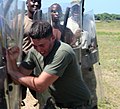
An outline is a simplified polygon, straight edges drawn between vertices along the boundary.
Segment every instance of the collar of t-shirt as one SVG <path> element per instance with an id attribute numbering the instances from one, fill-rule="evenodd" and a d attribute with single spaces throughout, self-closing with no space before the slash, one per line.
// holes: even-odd
<path id="1" fill-rule="evenodd" d="M 53 48 L 49 54 L 45 57 L 44 57 L 43 61 L 44 59 L 44 66 L 45 66 L 50 63 L 51 63 L 54 57 L 54 56 L 60 45 L 61 44 L 60 41 L 56 40 L 55 41 Z"/>

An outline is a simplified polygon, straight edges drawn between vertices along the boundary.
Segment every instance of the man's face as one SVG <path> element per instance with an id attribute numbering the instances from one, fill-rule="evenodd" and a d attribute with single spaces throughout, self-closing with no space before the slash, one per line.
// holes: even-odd
<path id="1" fill-rule="evenodd" d="M 75 21 L 79 21 L 80 19 L 80 6 L 78 5 L 74 5 L 71 9 L 71 13 L 73 18 Z"/>
<path id="2" fill-rule="evenodd" d="M 60 7 L 57 5 L 53 5 L 51 8 L 51 13 L 52 21 L 55 22 L 59 21 L 59 17 L 60 18 L 62 13 Z"/>
<path id="3" fill-rule="evenodd" d="M 32 39 L 32 44 L 35 49 L 43 56 L 45 57 L 50 53 L 52 49 L 54 44 L 55 38 L 54 36 L 51 37 L 39 39 Z"/>
<path id="4" fill-rule="evenodd" d="M 73 16 L 79 16 L 80 12 L 80 6 L 79 5 L 75 5 L 71 8 L 71 12 Z"/>
<path id="5" fill-rule="evenodd" d="M 27 0 L 27 4 L 28 12 L 29 10 L 32 14 L 33 13 L 37 10 L 41 8 L 41 0 Z"/>

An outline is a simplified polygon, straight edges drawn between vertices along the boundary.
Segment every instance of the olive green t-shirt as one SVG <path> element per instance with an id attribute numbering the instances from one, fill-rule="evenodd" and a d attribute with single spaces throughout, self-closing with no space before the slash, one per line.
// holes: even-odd
<path id="1" fill-rule="evenodd" d="M 46 63 L 47 65 L 45 66 L 44 71 L 50 74 L 53 74 L 59 76 L 59 78 L 49 87 L 50 91 L 50 92 L 53 96 L 54 97 L 56 102 L 61 103 L 72 103 L 76 105 L 81 104 L 85 101 L 89 100 L 90 98 L 90 94 L 89 90 L 85 84 L 82 77 L 80 67 L 78 63 L 77 62 L 75 53 L 71 47 L 67 44 L 62 42 L 56 42 L 54 46 L 54 47 L 51 52 L 46 58 Z"/>
<path id="2" fill-rule="evenodd" d="M 59 78 L 49 87 L 51 95 L 52 95 L 57 103 L 74 103 L 76 105 L 82 104 L 85 100 L 86 101 L 90 99 L 90 94 L 89 90 L 85 84 L 82 77 L 80 68 L 78 63 L 77 62 L 75 53 L 71 47 L 69 45 L 62 42 L 56 41 L 54 46 L 52 50 L 47 57 L 44 57 L 44 67 L 43 71 L 48 72 L 46 73 L 53 74 L 59 76 Z M 35 64 L 35 60 L 34 62 L 32 58 L 31 60 L 32 61 L 31 63 L 29 59 L 29 68 L 33 68 L 37 65 L 33 65 Z M 36 55 L 39 56 L 41 55 Z M 40 57 L 39 59 L 41 59 Z M 27 67 L 28 69 L 28 66 Z"/>

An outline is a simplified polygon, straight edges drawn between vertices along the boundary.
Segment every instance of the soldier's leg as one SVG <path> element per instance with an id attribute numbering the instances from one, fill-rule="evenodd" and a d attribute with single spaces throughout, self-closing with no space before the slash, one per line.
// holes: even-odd
<path id="1" fill-rule="evenodd" d="M 82 68 L 83 78 L 84 80 L 91 92 L 92 102 L 92 107 L 95 107 L 91 109 L 99 109 L 97 107 L 97 103 L 98 99 L 97 101 L 96 87 L 97 83 L 96 84 L 96 79 L 94 69 L 92 65 L 90 68 Z"/>

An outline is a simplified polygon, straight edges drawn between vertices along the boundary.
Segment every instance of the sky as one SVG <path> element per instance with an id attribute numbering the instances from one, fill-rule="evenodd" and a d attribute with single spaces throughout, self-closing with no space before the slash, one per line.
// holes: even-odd
<path id="1" fill-rule="evenodd" d="M 85 0 L 85 5 L 84 9 L 85 7 L 85 12 L 89 12 L 87 11 L 93 10 L 94 14 L 108 13 L 111 14 L 120 14 L 120 0 Z M 66 7 L 67 6 L 68 6 L 72 0 L 41 0 L 42 2 L 42 9 L 46 9 L 45 8 L 47 9 L 51 4 L 55 3 L 55 2 L 60 4 L 65 11 Z M 25 0 L 20 0 L 23 1 L 27 1 Z"/>
<path id="2" fill-rule="evenodd" d="M 85 0 L 85 6 L 86 10 L 88 10 L 93 9 L 95 14 L 103 13 L 106 12 L 112 14 L 120 14 L 120 0 Z"/>
<path id="3" fill-rule="evenodd" d="M 95 14 L 98 14 L 106 12 L 106 13 L 115 14 L 120 14 L 120 0 L 85 0 L 85 12 L 92 10 L 93 10 Z M 42 7 L 44 8 L 49 6 L 53 3 L 57 2 L 58 3 L 68 3 L 72 0 L 42 0 Z"/>

